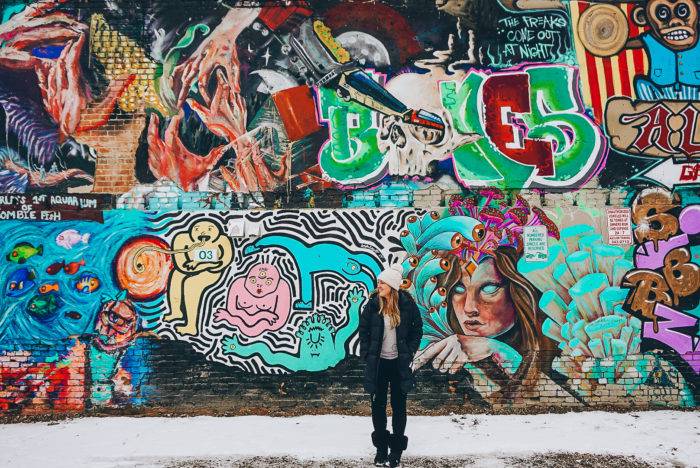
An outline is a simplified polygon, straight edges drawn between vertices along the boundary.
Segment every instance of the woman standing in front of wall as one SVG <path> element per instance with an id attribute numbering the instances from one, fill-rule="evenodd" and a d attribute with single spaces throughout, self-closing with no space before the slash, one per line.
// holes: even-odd
<path id="1" fill-rule="evenodd" d="M 366 361 L 364 385 L 366 391 L 371 395 L 373 428 L 372 441 L 377 450 L 374 462 L 376 466 L 385 466 L 396 467 L 400 466 L 401 454 L 407 447 L 408 440 L 405 435 L 406 421 L 406 404 L 407 394 L 415 385 L 415 379 L 410 367 L 413 357 L 418 349 L 422 335 L 422 320 L 418 309 L 412 297 L 406 292 L 401 290 L 402 274 L 397 265 L 382 272 L 378 278 L 378 286 L 365 307 L 361 315 L 359 328 L 361 357 Z M 391 386 L 392 425 L 393 435 L 387 431 L 387 394 Z"/>

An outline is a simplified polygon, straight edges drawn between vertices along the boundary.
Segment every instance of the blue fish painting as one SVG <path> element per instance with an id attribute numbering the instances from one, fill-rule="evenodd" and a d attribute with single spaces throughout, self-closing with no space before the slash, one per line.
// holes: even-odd
<path id="1" fill-rule="evenodd" d="M 22 268 L 15 271 L 9 276 L 6 288 L 6 295 L 14 298 L 22 296 L 30 291 L 35 285 L 35 281 L 36 275 L 34 271 L 28 268 Z"/>

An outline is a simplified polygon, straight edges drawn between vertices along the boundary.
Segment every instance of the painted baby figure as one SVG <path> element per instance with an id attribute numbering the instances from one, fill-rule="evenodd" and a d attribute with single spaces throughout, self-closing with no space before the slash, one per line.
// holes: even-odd
<path id="1" fill-rule="evenodd" d="M 244 335 L 253 337 L 257 336 L 267 330 L 278 330 L 285 324 L 289 316 L 291 303 L 291 290 L 287 281 L 281 277 L 279 270 L 272 264 L 259 264 L 254 266 L 246 276 L 238 278 L 230 285 L 226 309 L 218 309 L 215 315 L 215 320 L 226 322 L 237 327 Z"/>

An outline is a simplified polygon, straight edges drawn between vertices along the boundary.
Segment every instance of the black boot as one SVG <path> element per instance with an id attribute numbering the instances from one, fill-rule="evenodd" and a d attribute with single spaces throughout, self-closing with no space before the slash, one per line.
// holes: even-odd
<path id="1" fill-rule="evenodd" d="M 401 466 L 401 456 L 403 451 L 407 449 L 408 438 L 405 436 L 389 435 L 389 446 L 391 450 L 389 457 L 389 467 L 397 467 Z"/>
<path id="2" fill-rule="evenodd" d="M 405 436 L 390 435 L 389 440 L 389 444 L 391 451 L 389 455 L 389 467 L 397 467 L 401 466 L 401 456 L 403 451 L 407 449 L 408 438 Z"/>
<path id="3" fill-rule="evenodd" d="M 387 430 L 382 431 L 374 431 L 371 436 L 373 445 L 377 448 L 377 450 L 374 461 L 375 466 L 385 466 L 388 461 L 388 449 L 390 434 Z"/>

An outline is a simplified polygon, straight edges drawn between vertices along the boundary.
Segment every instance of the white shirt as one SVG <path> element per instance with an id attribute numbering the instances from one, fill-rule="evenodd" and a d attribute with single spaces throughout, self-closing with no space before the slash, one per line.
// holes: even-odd
<path id="1" fill-rule="evenodd" d="M 385 359 L 394 359 L 398 358 L 397 341 L 396 332 L 396 328 L 392 327 L 388 315 L 383 315 L 384 323 L 384 332 L 381 351 L 380 354 L 380 358 Z"/>

